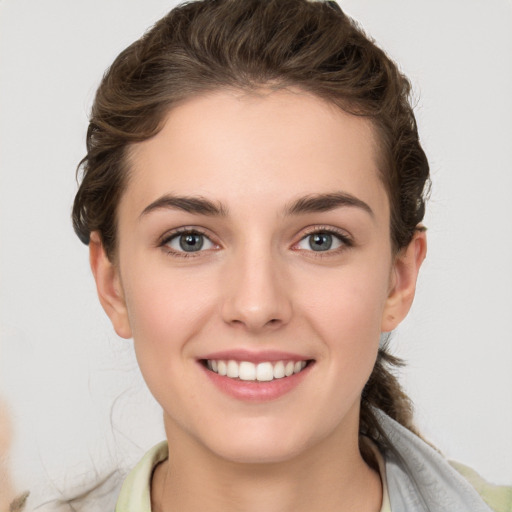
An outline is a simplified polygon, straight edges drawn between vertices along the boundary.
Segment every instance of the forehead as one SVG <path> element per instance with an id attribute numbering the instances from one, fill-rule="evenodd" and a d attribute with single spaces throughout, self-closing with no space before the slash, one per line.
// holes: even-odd
<path id="1" fill-rule="evenodd" d="M 369 120 L 345 113 L 339 108 L 305 92 L 289 90 L 271 91 L 262 90 L 257 93 L 245 93 L 238 91 L 219 91 L 188 100 L 170 111 L 160 132 L 151 139 L 133 145 L 129 151 L 130 178 L 123 202 L 127 201 L 140 210 L 163 193 L 214 196 L 219 200 L 236 203 L 260 198 L 261 204 L 270 204 L 306 194 L 345 191 L 370 202 L 387 202 L 378 167 L 378 154 L 374 127 Z"/>

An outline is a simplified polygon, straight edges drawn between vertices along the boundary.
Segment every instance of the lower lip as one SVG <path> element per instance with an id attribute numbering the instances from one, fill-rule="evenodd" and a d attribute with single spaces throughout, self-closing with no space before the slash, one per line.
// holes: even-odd
<path id="1" fill-rule="evenodd" d="M 264 382 L 254 381 L 244 381 L 220 375 L 208 369 L 201 363 L 199 363 L 202 369 L 213 384 L 224 393 L 239 400 L 257 402 L 262 402 L 274 400 L 290 392 L 294 389 L 302 382 L 309 372 L 313 364 L 311 361 L 302 371 L 291 376 Z"/>

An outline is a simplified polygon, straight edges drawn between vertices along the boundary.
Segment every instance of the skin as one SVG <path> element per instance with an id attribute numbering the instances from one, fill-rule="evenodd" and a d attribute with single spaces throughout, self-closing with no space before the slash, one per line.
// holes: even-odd
<path id="1" fill-rule="evenodd" d="M 133 337 L 139 365 L 150 390 L 162 406 L 171 458 L 157 467 L 152 484 L 153 510 L 253 511 L 379 511 L 382 497 L 380 477 L 366 465 L 358 449 L 359 398 L 376 359 L 380 335 L 395 328 L 408 312 L 413 299 L 417 274 L 426 252 L 425 234 L 419 232 L 408 246 L 395 255 L 390 242 L 388 198 L 380 177 L 374 129 L 369 121 L 345 113 L 306 92 L 287 90 L 249 94 L 233 91 L 221 91 L 192 99 L 171 110 L 161 131 L 153 138 L 130 147 L 130 179 L 118 209 L 118 249 L 115 264 L 107 259 L 97 232 L 91 235 L 90 256 L 100 299 L 119 336 Z M 254 403 L 229 397 L 210 382 L 197 360 L 212 352 L 232 349 L 288 351 L 314 361 L 299 385 L 279 399 Z M 295 213 L 287 211 L 297 199 L 335 191 L 350 195 L 369 207 L 341 205 L 327 211 Z M 203 215 L 165 206 L 142 212 L 165 194 L 204 198 L 223 208 L 223 215 Z M 173 229 L 193 227 L 206 235 L 204 249 L 184 258 Z M 309 244 L 311 231 L 335 232 L 331 250 L 315 252 Z"/>

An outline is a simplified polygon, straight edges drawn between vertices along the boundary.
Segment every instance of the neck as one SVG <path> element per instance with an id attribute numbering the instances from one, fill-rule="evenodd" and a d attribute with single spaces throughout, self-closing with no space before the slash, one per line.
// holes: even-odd
<path id="1" fill-rule="evenodd" d="M 220 512 L 235 511 L 254 512 L 264 510 L 268 512 L 346 512 L 356 510 L 363 512 L 379 512 L 382 499 L 382 487 L 379 475 L 365 463 L 359 451 L 357 432 L 336 432 L 299 456 L 286 461 L 268 464 L 244 464 L 225 460 L 197 445 L 194 440 L 174 434 L 167 429 L 170 451 L 169 459 L 158 466 L 154 473 L 152 485 L 152 512 L 168 512 L 172 511 L 189 512 L 200 510 L 204 512 Z"/>

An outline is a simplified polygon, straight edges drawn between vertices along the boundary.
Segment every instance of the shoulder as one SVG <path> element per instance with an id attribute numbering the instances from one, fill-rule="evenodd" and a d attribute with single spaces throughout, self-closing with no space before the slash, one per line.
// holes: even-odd
<path id="1" fill-rule="evenodd" d="M 450 461 L 450 465 L 469 482 L 472 486 L 480 495 L 493 511 L 498 512 L 512 512 L 512 486 L 495 485 L 488 482 L 483 478 L 473 469 L 455 461 Z"/>

